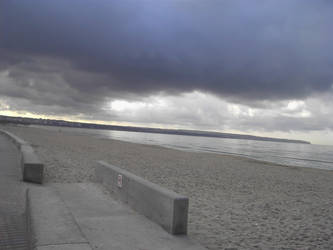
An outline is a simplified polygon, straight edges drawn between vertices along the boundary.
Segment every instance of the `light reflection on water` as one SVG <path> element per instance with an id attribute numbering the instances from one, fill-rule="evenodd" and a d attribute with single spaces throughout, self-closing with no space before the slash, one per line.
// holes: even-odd
<path id="1" fill-rule="evenodd" d="M 250 158 L 272 162 L 287 165 L 307 167 L 327 169 L 333 170 L 333 146 L 326 146 L 306 144 L 287 143 L 247 140 L 220 138 L 203 137 L 193 136 L 171 135 L 132 132 L 114 131 L 103 131 L 109 138 L 139 143 L 151 144 L 183 150 L 228 154 L 250 157 Z"/>

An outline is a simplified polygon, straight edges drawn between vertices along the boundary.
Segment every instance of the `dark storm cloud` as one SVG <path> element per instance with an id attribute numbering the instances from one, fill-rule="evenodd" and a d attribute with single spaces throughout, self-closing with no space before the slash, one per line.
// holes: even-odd
<path id="1" fill-rule="evenodd" d="M 26 61 L 11 66 L 6 70 L 0 73 L 0 100 L 5 97 L 9 102 L 11 109 L 16 110 L 23 110 L 34 111 L 43 114 L 55 114 L 55 111 L 58 110 L 58 114 L 69 115 L 76 113 L 83 113 L 87 115 L 96 114 L 100 111 L 104 103 L 104 99 L 100 92 L 96 91 L 92 93 L 72 87 L 65 79 L 65 74 L 71 74 L 83 79 L 87 78 L 84 72 L 73 70 L 66 61 L 50 60 L 46 58 L 26 58 Z M 91 77 L 90 73 L 87 77 Z M 12 98 L 9 101 L 8 97 Z"/>
<path id="2" fill-rule="evenodd" d="M 58 65 L 55 69 L 71 89 L 84 93 L 93 94 L 95 98 L 108 96 L 120 92 L 142 95 L 160 91 L 174 93 L 200 90 L 235 99 L 251 100 L 301 98 L 308 96 L 315 92 L 324 92 L 329 90 L 333 82 L 333 34 L 331 30 L 333 5 L 332 1 L 318 0 L 254 0 L 250 1 L 236 0 L 203 1 L 193 0 L 132 0 L 115 1 L 107 0 L 94 1 L 82 0 L 34 0 L 30 1 L 14 0 L 0 0 L 0 69 L 5 69 L 30 58 L 48 57 L 65 61 L 69 63 L 62 67 Z M 25 68 L 24 72 L 30 71 L 37 74 L 44 70 L 43 64 L 33 63 L 30 69 Z"/>

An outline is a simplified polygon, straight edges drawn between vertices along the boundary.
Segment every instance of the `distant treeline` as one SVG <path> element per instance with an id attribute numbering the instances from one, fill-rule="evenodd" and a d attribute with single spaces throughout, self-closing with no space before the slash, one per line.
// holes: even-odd
<path id="1" fill-rule="evenodd" d="M 185 135 L 191 136 L 214 137 L 220 138 L 241 139 L 249 140 L 268 141 L 277 142 L 296 143 L 309 144 L 311 143 L 306 141 L 300 140 L 294 140 L 275 138 L 236 134 L 215 132 L 192 130 L 164 129 L 139 127 L 124 126 L 106 125 L 90 123 L 73 122 L 61 120 L 41 119 L 30 118 L 16 117 L 4 116 L 0 116 L 0 123 L 10 123 L 28 125 L 44 125 L 51 126 L 70 127 L 79 128 L 102 129 L 108 130 L 127 131 L 136 132 L 157 133 L 162 134 Z"/>

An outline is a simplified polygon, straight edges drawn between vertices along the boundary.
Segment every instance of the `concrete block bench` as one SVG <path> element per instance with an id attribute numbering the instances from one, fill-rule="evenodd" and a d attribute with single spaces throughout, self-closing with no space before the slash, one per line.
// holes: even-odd
<path id="1" fill-rule="evenodd" d="M 22 165 L 23 179 L 24 181 L 37 183 L 42 184 L 43 180 L 44 164 L 42 163 L 34 152 L 33 148 L 29 145 L 22 145 L 21 148 L 22 160 L 21 158 L 22 162 L 21 167 Z"/>
<path id="2" fill-rule="evenodd" d="M 29 143 L 26 142 L 20 138 L 14 135 L 13 134 L 3 130 L 0 130 L 0 134 L 1 133 L 8 137 L 17 146 L 19 150 L 21 155 L 21 159 L 22 177 L 23 181 L 36 183 L 41 184 L 42 184 L 43 180 L 44 170 L 44 165 L 40 160 Z"/>
<path id="3" fill-rule="evenodd" d="M 178 194 L 174 192 L 150 182 L 127 171 L 114 166 L 102 161 L 98 161 L 95 170 L 97 181 L 103 184 L 115 197 L 123 202 L 128 204 L 131 208 L 147 217 L 161 226 L 168 232 L 171 234 L 187 234 L 188 210 L 189 201 L 187 197 Z"/>

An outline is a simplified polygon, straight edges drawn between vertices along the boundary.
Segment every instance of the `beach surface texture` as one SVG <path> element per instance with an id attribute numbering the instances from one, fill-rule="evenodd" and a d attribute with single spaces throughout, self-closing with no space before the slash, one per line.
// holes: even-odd
<path id="1" fill-rule="evenodd" d="M 189 237 L 210 249 L 332 249 L 333 243 L 333 171 L 278 165 L 239 157 L 215 154 L 187 152 L 155 146 L 137 144 L 114 140 L 98 138 L 88 135 L 65 132 L 60 129 L 49 130 L 41 128 L 9 125 L 0 127 L 11 132 L 32 144 L 40 158 L 45 164 L 45 182 L 56 183 L 88 182 L 93 180 L 95 161 L 102 160 L 127 170 L 157 184 L 189 197 L 190 201 L 189 214 Z"/>

